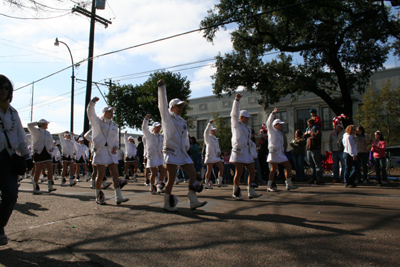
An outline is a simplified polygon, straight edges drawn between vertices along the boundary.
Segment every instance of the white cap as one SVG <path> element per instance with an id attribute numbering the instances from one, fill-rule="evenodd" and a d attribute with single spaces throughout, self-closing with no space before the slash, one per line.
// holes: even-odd
<path id="1" fill-rule="evenodd" d="M 217 128 L 216 128 L 212 126 L 211 125 L 211 130 L 217 130 Z"/>
<path id="2" fill-rule="evenodd" d="M 155 127 L 161 126 L 162 125 L 158 122 L 154 122 L 152 126 Z"/>
<path id="3" fill-rule="evenodd" d="M 81 137 L 77 140 L 80 141 L 84 141 L 84 139 L 85 138 Z"/>
<path id="4" fill-rule="evenodd" d="M 41 119 L 37 122 L 40 123 L 46 123 L 46 124 L 50 123 L 50 122 L 44 119 Z"/>
<path id="5" fill-rule="evenodd" d="M 133 136 L 129 136 L 128 139 L 129 140 L 133 140 L 134 139 Z"/>
<path id="6" fill-rule="evenodd" d="M 241 110 L 240 113 L 240 117 L 244 117 L 251 118 L 251 115 L 245 110 Z"/>
<path id="7" fill-rule="evenodd" d="M 67 133 L 66 131 L 64 135 L 71 135 L 71 132 L 67 131 Z"/>
<path id="8" fill-rule="evenodd" d="M 176 105 L 180 105 L 182 104 L 186 105 L 186 102 L 184 101 L 179 100 L 181 99 L 176 98 L 174 99 L 172 99 L 169 103 L 169 108 L 171 108 Z"/>
<path id="9" fill-rule="evenodd" d="M 275 119 L 273 122 L 273 125 L 280 124 L 284 124 L 284 122 L 279 119 Z"/>
<path id="10" fill-rule="evenodd" d="M 111 110 L 113 111 L 117 109 L 114 107 L 109 106 L 105 106 L 102 110 L 102 113 L 104 113 L 108 111 L 112 111 Z"/>

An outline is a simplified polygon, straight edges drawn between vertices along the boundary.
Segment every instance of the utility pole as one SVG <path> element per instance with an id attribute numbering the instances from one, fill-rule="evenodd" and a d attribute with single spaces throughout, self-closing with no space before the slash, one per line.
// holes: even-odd
<path id="1" fill-rule="evenodd" d="M 91 18 L 90 25 L 89 44 L 88 67 L 87 78 L 86 97 L 85 101 L 84 124 L 84 129 L 83 133 L 86 133 L 89 129 L 89 122 L 87 114 L 87 106 L 91 100 L 92 80 L 93 66 L 94 46 L 95 26 L 95 22 L 98 22 L 102 24 L 107 28 L 112 22 L 105 19 L 97 15 L 96 14 L 96 0 L 92 0 L 92 7 L 90 12 L 78 6 L 72 8 L 72 12 L 77 12 Z M 99 7 L 100 9 L 104 9 L 105 1 L 103 1 L 103 7 Z"/>
<path id="2" fill-rule="evenodd" d="M 32 92 L 31 107 L 31 118 L 30 122 L 34 121 L 33 120 L 33 106 L 34 92 L 34 81 L 32 84 Z"/>

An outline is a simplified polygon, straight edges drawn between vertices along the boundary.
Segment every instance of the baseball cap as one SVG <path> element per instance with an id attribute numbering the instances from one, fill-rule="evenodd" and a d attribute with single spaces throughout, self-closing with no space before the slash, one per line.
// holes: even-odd
<path id="1" fill-rule="evenodd" d="M 177 98 L 173 99 L 169 102 L 169 108 L 171 108 L 176 105 L 182 105 L 180 104 L 186 105 L 186 102 L 181 100 Z"/>
<path id="2" fill-rule="evenodd" d="M 129 135 L 128 140 L 133 140 L 134 139 L 131 135 L 130 137 Z"/>
<path id="3" fill-rule="evenodd" d="M 211 129 L 212 130 L 216 130 L 218 129 L 212 126 Z"/>
<path id="4" fill-rule="evenodd" d="M 50 122 L 44 119 L 41 119 L 37 122 L 40 123 L 48 123 L 46 124 L 50 123 Z"/>
<path id="5" fill-rule="evenodd" d="M 117 109 L 114 107 L 109 106 L 105 106 L 102 110 L 102 113 L 104 113 L 108 111 L 112 111 L 111 110 L 113 111 Z"/>
<path id="6" fill-rule="evenodd" d="M 158 122 L 154 122 L 152 126 L 155 127 L 161 126 L 162 125 Z"/>
<path id="7" fill-rule="evenodd" d="M 85 138 L 81 137 L 77 140 L 80 141 L 84 141 L 84 139 Z"/>
<path id="8" fill-rule="evenodd" d="M 284 122 L 279 119 L 275 119 L 273 122 L 273 125 L 280 124 L 284 124 Z"/>
<path id="9" fill-rule="evenodd" d="M 240 113 L 240 117 L 244 117 L 251 118 L 251 115 L 245 110 L 241 110 Z"/>

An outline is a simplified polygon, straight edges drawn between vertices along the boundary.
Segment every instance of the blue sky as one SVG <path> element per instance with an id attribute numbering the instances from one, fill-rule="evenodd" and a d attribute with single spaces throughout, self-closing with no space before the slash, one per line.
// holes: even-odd
<path id="1" fill-rule="evenodd" d="M 71 14 L 70 10 L 75 4 L 71 1 L 65 0 L 61 3 L 49 0 L 43 0 L 40 2 L 61 10 L 52 9 L 39 13 L 26 9 L 17 9 L 0 3 L 0 13 L 11 16 L 28 18 L 37 17 L 51 17 L 65 15 L 59 18 L 39 20 L 21 20 L 0 16 L 0 72 L 8 77 L 13 81 L 15 88 L 19 88 L 71 65 L 71 60 L 67 48 L 62 44 L 58 47 L 54 46 L 55 37 L 68 44 L 72 52 L 74 61 L 78 62 L 88 57 L 89 19 L 81 15 Z M 202 38 L 202 33 L 197 32 L 94 59 L 93 80 L 102 83 L 111 79 L 122 84 L 140 84 L 147 80 L 149 71 L 200 61 L 204 61 L 167 70 L 178 70 L 191 81 L 192 98 L 212 95 L 211 76 L 215 71 L 210 60 L 219 53 L 223 54 L 232 51 L 229 31 L 219 31 L 213 45 Z M 144 1 L 132 0 L 127 1 L 107 0 L 106 10 L 97 10 L 98 15 L 112 20 L 112 24 L 107 28 L 100 24 L 96 23 L 95 47 L 94 56 L 193 30 L 199 28 L 200 21 L 207 15 L 207 10 L 211 9 L 219 1 L 209 0 L 187 0 L 183 1 L 161 0 Z M 54 133 L 69 130 L 70 114 L 71 68 L 34 84 L 33 121 L 44 118 L 50 121 L 49 130 Z M 25 127 L 31 119 L 32 84 L 15 92 L 12 104 L 18 111 Z M 75 87 L 74 129 L 77 134 L 83 130 L 83 120 L 86 84 L 82 82 L 76 82 Z M 87 66 L 86 62 L 75 69 L 76 79 L 87 80 Z M 106 104 L 102 99 L 97 87 L 93 86 L 92 97 L 97 96 L 101 98 L 96 108 L 98 114 Z M 389 69 L 397 64 L 392 56 L 385 66 Z M 108 88 L 100 85 L 101 90 L 107 94 Z M 135 132 L 131 128 L 128 132 Z M 131 74 L 137 75 L 125 76 Z"/>

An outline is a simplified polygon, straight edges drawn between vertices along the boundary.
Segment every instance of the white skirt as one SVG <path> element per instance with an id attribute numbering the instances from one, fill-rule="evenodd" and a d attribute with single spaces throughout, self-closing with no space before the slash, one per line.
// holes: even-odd
<path id="1" fill-rule="evenodd" d="M 222 161 L 222 159 L 216 156 L 214 157 L 207 157 L 206 155 L 204 163 L 208 164 L 209 163 L 217 163 Z"/>
<path id="2" fill-rule="evenodd" d="M 147 156 L 146 167 L 147 168 L 158 167 L 164 164 L 164 159 L 157 156 Z"/>
<path id="3" fill-rule="evenodd" d="M 267 162 L 270 163 L 280 163 L 288 161 L 287 156 L 286 158 L 285 154 L 279 153 L 269 152 L 267 159 Z"/>
<path id="4" fill-rule="evenodd" d="M 193 161 L 190 156 L 186 153 L 182 151 L 177 151 L 179 152 L 175 154 L 169 153 L 164 153 L 164 163 L 167 164 L 172 164 L 180 166 L 187 164 L 193 164 Z"/>
<path id="5" fill-rule="evenodd" d="M 105 165 L 114 164 L 112 163 L 118 164 L 118 161 L 116 157 L 116 154 L 111 154 L 108 149 L 109 148 L 105 147 L 101 149 L 95 151 L 93 156 L 93 160 L 92 164 L 99 165 Z"/>
<path id="6" fill-rule="evenodd" d="M 230 161 L 228 162 L 235 163 L 246 163 L 244 164 L 254 163 L 254 160 L 250 152 L 246 151 L 243 153 L 238 153 L 234 151 L 233 150 L 231 154 Z"/>

